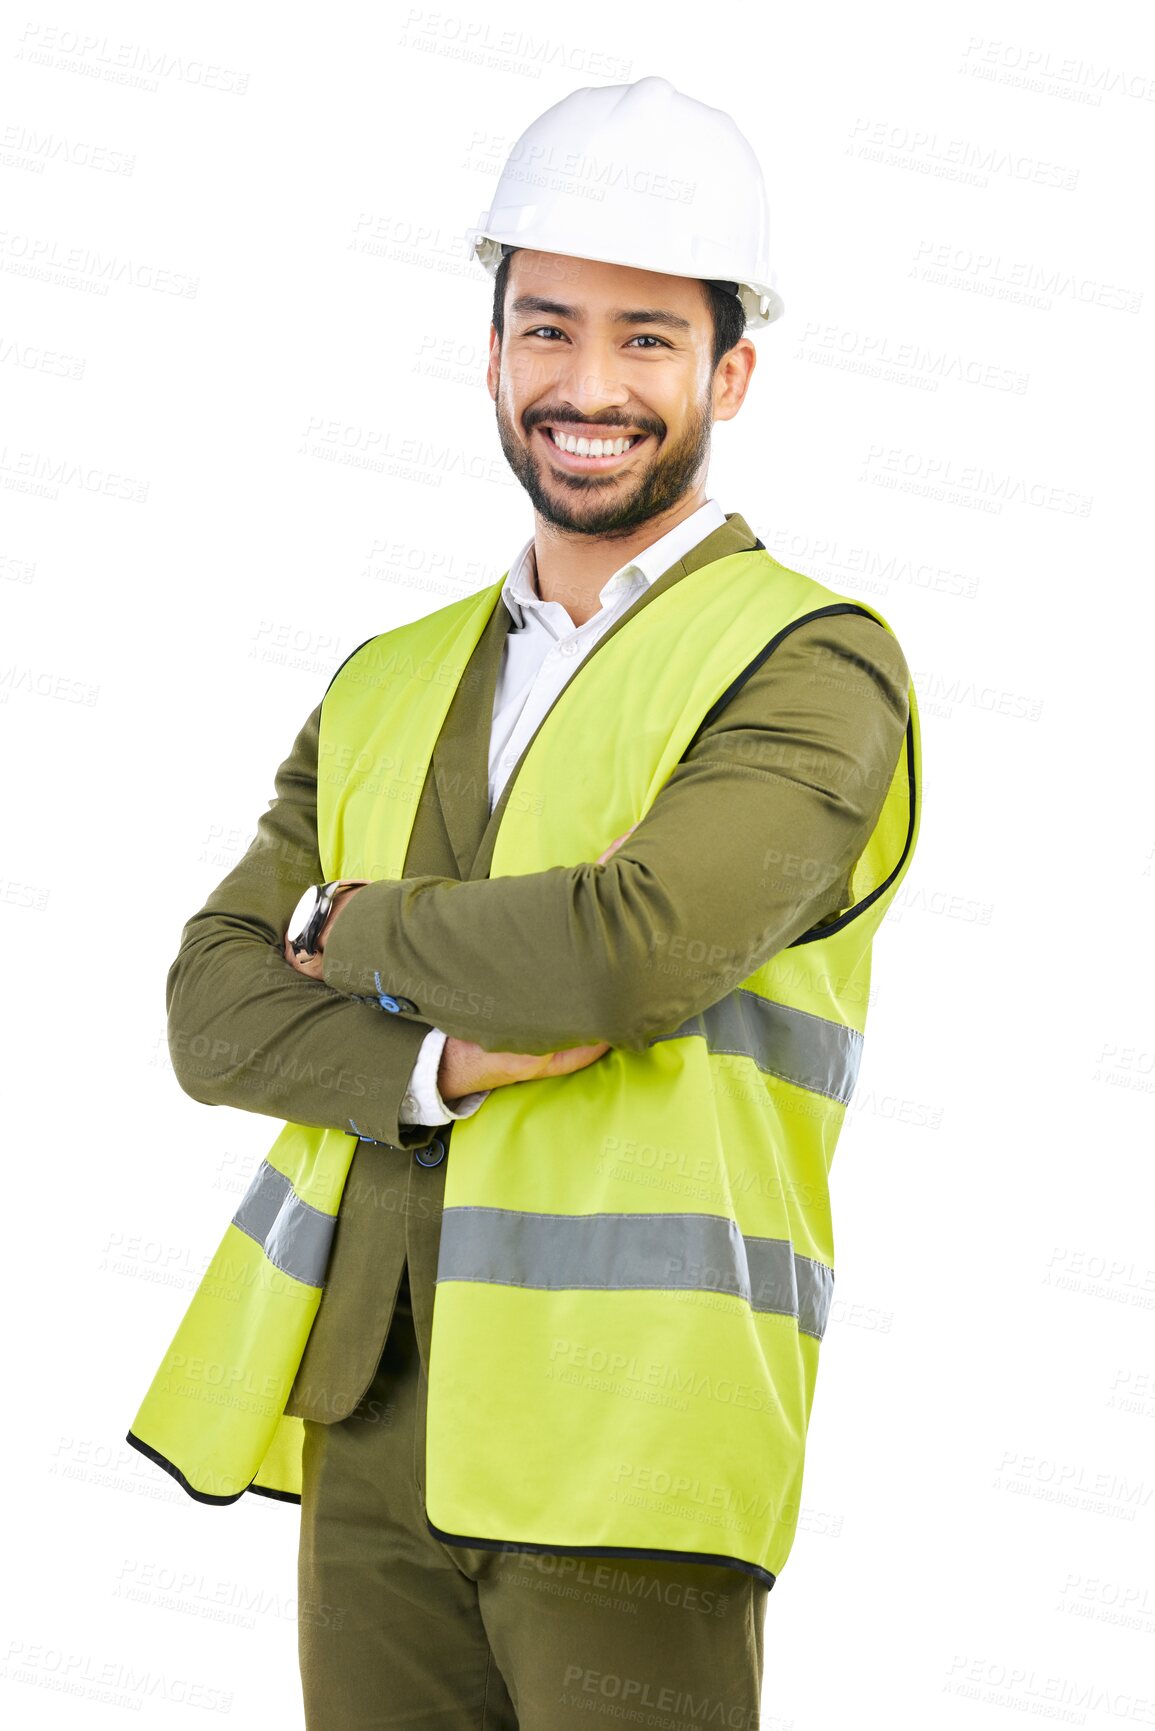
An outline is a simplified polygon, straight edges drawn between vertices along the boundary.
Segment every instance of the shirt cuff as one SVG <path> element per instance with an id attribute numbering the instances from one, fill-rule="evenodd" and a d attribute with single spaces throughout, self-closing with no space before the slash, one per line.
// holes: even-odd
<path id="1" fill-rule="evenodd" d="M 433 1126 L 469 1116 L 476 1111 L 491 1090 L 476 1091 L 462 1096 L 451 1108 L 440 1095 L 437 1080 L 442 1055 L 448 1034 L 435 1027 L 429 1030 L 421 1045 L 400 1110 L 400 1122 Z"/>

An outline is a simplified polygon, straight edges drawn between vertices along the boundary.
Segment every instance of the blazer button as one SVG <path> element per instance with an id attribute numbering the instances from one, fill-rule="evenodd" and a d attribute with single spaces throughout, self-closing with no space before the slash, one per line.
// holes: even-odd
<path id="1" fill-rule="evenodd" d="M 418 1010 L 416 1004 L 409 998 L 402 996 L 395 996 L 387 994 L 380 994 L 378 1000 L 383 1009 L 391 1013 L 403 1012 L 408 1013 L 414 1013 Z"/>
<path id="2" fill-rule="evenodd" d="M 435 1136 L 428 1145 L 416 1148 L 414 1152 L 415 1160 L 420 1164 L 427 1167 L 437 1166 L 445 1157 L 446 1151 L 445 1145 L 441 1138 Z"/>

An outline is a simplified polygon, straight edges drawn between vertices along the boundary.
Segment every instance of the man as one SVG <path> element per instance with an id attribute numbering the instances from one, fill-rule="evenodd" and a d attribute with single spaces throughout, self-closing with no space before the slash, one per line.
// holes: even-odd
<path id="1" fill-rule="evenodd" d="M 363 644 L 338 670 L 295 744 L 252 848 L 186 928 L 169 979 L 170 1049 L 185 1091 L 287 1120 L 224 1238 L 128 1438 L 203 1501 L 232 1502 L 247 1488 L 301 1503 L 300 1658 L 308 1726 L 328 1730 L 406 1724 L 554 1731 L 593 1709 L 663 1715 L 672 1724 L 758 1725 L 766 1596 L 789 1551 L 798 1519 L 804 1441 L 834 1272 L 827 1175 L 862 1049 L 873 935 L 911 860 L 920 801 L 917 723 L 906 660 L 884 620 L 772 560 L 740 514 L 724 514 L 705 488 L 712 424 L 740 410 L 757 358 L 745 333 L 782 311 L 765 266 L 765 190 L 749 147 L 728 117 L 648 77 L 633 85 L 576 91 L 537 120 L 516 146 L 473 249 L 496 277 L 488 375 L 503 451 L 534 505 L 534 531 L 500 584 Z M 621 195 L 598 201 L 527 187 L 520 164 L 553 159 L 561 148 L 630 168 Z"/>

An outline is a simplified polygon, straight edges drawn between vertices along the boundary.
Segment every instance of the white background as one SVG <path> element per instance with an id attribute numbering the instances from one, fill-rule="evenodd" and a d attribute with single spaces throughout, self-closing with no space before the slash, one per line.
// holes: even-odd
<path id="1" fill-rule="evenodd" d="M 168 1069 L 163 986 L 183 925 L 245 849 L 295 735 L 345 654 L 366 638 L 498 580 L 533 523 L 504 463 L 483 379 L 492 287 L 459 238 L 487 206 L 504 156 L 531 118 L 575 87 L 657 74 L 734 116 L 765 165 L 785 319 L 755 335 L 759 364 L 742 414 L 717 430 L 710 493 L 747 517 L 780 559 L 882 610 L 913 666 L 924 728 L 926 802 L 917 859 L 879 937 L 864 1068 L 834 1168 L 838 1282 L 811 1425 L 802 1527 L 767 1611 L 764 1725 L 817 1731 L 1013 1725 L 1023 1713 L 1091 1727 L 1155 1723 L 1155 1350 L 1150 1148 L 1155 1047 L 1149 1000 L 1155 832 L 1149 797 L 1150 177 L 1155 118 L 1155 41 L 1125 4 L 719 8 L 678 34 L 668 8 L 500 6 L 489 16 L 387 4 L 242 10 L 210 1 L 193 7 L 69 6 L 11 12 L 0 33 L 0 595 L 0 693 L 8 782 L 0 912 L 8 991 L 6 1528 L 26 1541 L 5 1566 L 4 1685 L 19 1726 L 121 1724 L 96 1679 L 115 1672 L 140 1725 L 199 1723 L 180 1695 L 195 1682 L 242 1726 L 301 1724 L 295 1629 L 296 1509 L 252 1496 L 225 1510 L 198 1506 L 122 1438 L 276 1122 L 191 1101 Z"/>

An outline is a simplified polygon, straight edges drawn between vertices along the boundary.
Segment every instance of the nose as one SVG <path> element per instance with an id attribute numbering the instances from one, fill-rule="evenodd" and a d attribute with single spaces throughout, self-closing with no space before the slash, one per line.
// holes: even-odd
<path id="1" fill-rule="evenodd" d="M 566 351 L 554 387 L 559 401 L 564 400 L 576 410 L 579 418 L 593 418 L 606 409 L 623 409 L 631 402 L 631 387 L 619 375 L 615 364 L 616 348 L 611 342 L 601 343 L 591 339 L 578 340 Z"/>

